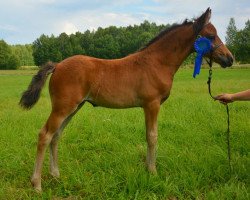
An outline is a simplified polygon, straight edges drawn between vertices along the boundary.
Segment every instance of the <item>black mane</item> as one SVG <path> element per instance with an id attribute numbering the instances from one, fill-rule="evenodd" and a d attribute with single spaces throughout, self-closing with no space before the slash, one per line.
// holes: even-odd
<path id="1" fill-rule="evenodd" d="M 145 49 L 150 46 L 150 45 L 154 43 L 167 34 L 180 27 L 187 25 L 192 25 L 195 36 L 199 36 L 198 35 L 203 28 L 204 26 L 208 24 L 211 16 L 211 10 L 212 9 L 208 8 L 207 9 L 200 17 L 194 18 L 190 21 L 191 20 L 186 19 L 180 24 L 174 24 L 171 26 L 167 28 L 161 32 L 155 37 L 151 40 L 143 47 L 138 51 L 141 51 Z"/>
<path id="2" fill-rule="evenodd" d="M 172 26 L 168 27 L 162 31 L 156 36 L 152 39 L 143 47 L 138 51 L 141 51 L 145 49 L 157 41 L 165 35 L 178 28 L 182 26 L 193 24 L 193 22 L 186 19 L 180 24 L 178 24 L 174 23 Z"/>

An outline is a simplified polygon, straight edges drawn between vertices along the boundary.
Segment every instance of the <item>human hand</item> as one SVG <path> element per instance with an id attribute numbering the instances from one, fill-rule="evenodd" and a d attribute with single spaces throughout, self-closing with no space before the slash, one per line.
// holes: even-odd
<path id="1" fill-rule="evenodd" d="M 220 102 L 221 103 L 225 105 L 228 103 L 232 103 L 233 101 L 232 95 L 233 96 L 232 94 L 226 94 L 228 93 L 224 94 L 221 94 L 215 97 L 215 100 L 219 100 Z"/>

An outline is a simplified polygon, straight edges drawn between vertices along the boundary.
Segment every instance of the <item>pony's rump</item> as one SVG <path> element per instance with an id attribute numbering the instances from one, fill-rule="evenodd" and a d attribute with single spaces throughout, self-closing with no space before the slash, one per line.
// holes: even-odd
<path id="1" fill-rule="evenodd" d="M 51 62 L 48 62 L 48 63 L 41 67 L 37 74 L 33 77 L 31 82 L 27 90 L 23 92 L 22 96 L 19 103 L 20 106 L 26 109 L 31 109 L 35 104 L 38 100 L 40 96 L 41 91 L 44 85 L 49 74 L 53 72 L 55 68 L 55 64 Z"/>

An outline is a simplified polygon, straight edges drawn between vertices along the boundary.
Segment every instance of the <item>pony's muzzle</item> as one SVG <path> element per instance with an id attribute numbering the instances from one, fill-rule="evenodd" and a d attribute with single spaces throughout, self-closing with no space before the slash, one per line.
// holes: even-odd
<path id="1" fill-rule="evenodd" d="M 229 55 L 220 55 L 218 56 L 220 61 L 220 65 L 224 68 L 232 66 L 234 59 L 231 55 L 227 54 Z"/>

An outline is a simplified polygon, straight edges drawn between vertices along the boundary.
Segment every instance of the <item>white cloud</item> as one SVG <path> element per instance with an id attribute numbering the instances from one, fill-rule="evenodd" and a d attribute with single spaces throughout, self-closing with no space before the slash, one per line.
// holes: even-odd
<path id="1" fill-rule="evenodd" d="M 75 24 L 71 23 L 67 21 L 63 23 L 62 28 L 60 32 L 64 32 L 68 34 L 71 34 L 77 32 L 78 30 Z"/>
<path id="2" fill-rule="evenodd" d="M 65 26 L 56 26 L 56 34 L 58 34 L 61 32 L 66 32 L 66 28 L 70 31 L 68 32 L 82 31 L 82 32 L 88 29 L 92 30 L 96 30 L 99 27 L 107 27 L 112 25 L 117 26 L 127 26 L 131 24 L 138 24 L 142 22 L 144 18 L 144 14 L 135 15 L 127 14 L 123 14 L 111 12 L 99 12 L 97 15 L 95 11 L 82 12 L 78 11 L 80 12 L 75 14 L 68 17 L 67 18 L 69 21 L 61 23 Z"/>

